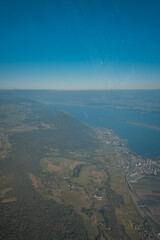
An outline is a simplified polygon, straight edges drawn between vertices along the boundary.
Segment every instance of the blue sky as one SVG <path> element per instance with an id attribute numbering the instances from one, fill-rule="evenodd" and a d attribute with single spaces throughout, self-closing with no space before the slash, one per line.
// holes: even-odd
<path id="1" fill-rule="evenodd" d="M 36 0 L 6 0 L 1 2 L 0 13 L 0 88 L 3 89 L 113 89 L 147 89 L 160 88 L 160 0 L 108 0 Z"/>

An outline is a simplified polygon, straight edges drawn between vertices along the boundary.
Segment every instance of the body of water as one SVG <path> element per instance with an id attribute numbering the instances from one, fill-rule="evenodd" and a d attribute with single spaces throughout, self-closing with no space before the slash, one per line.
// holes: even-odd
<path id="1" fill-rule="evenodd" d="M 136 153 L 146 157 L 155 157 L 160 155 L 160 130 L 158 130 L 140 125 L 136 124 L 132 124 L 131 122 L 135 122 L 148 125 L 160 127 L 160 113 L 150 113 L 152 112 L 145 113 L 137 111 L 127 110 L 123 110 L 112 108 L 93 108 L 85 107 L 65 106 L 57 107 L 65 111 L 76 118 L 85 123 L 91 126 L 96 126 L 106 128 L 113 129 L 116 134 L 125 139 L 127 139 L 128 143 L 128 147 Z"/>

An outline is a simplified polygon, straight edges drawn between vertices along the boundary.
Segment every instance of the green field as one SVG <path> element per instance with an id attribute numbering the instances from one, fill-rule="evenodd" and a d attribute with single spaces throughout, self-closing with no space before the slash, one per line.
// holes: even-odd
<path id="1" fill-rule="evenodd" d="M 143 204 L 148 208 L 153 216 L 160 222 L 160 176 L 147 176 L 138 180 L 136 183 L 132 184 L 136 191 Z M 157 224 L 152 220 L 150 220 L 157 230 L 158 231 L 160 230 L 160 226 Z"/>

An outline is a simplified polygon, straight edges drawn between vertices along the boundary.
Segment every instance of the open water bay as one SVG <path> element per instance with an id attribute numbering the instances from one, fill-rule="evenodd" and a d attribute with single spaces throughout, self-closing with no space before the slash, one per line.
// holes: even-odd
<path id="1" fill-rule="evenodd" d="M 133 151 L 137 154 L 147 157 L 153 157 L 160 156 L 160 130 L 149 127 L 150 126 L 155 126 L 160 127 L 160 113 L 149 112 L 145 113 L 139 111 L 127 110 L 122 110 L 114 108 L 83 107 L 67 106 L 61 106 L 57 107 L 60 108 L 81 121 L 91 126 L 96 126 L 115 130 L 113 131 L 122 138 L 127 139 L 128 143 L 127 146 Z"/>

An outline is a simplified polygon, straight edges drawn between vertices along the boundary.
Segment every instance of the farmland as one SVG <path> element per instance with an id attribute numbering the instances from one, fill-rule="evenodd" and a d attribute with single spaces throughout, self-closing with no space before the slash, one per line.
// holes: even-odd
<path id="1" fill-rule="evenodd" d="M 145 177 L 140 179 L 135 183 L 133 185 L 135 189 L 137 194 L 142 202 L 142 203 L 149 211 L 154 217 L 156 219 L 160 222 L 160 205 L 159 207 L 160 199 L 160 177 L 158 176 L 147 176 Z M 160 226 L 152 221 L 151 221 L 157 230 L 158 231 L 160 230 Z"/>
<path id="2" fill-rule="evenodd" d="M 137 214 L 131 203 L 125 184 L 125 176 L 116 168 L 117 162 L 117 158 L 113 152 L 106 150 L 101 142 L 97 137 L 97 131 L 91 128 L 62 112 L 48 109 L 47 107 L 31 101 L 23 100 L 10 104 L 1 105 L 1 108 L 6 116 L 0 124 L 1 132 L 1 156 L 0 163 L 1 167 L 0 184 L 0 203 L 1 209 L 0 218 L 1 228 L 0 233 L 3 239 L 27 239 L 29 234 L 30 239 L 112 239 L 138 239 L 132 223 L 136 221 Z"/>

